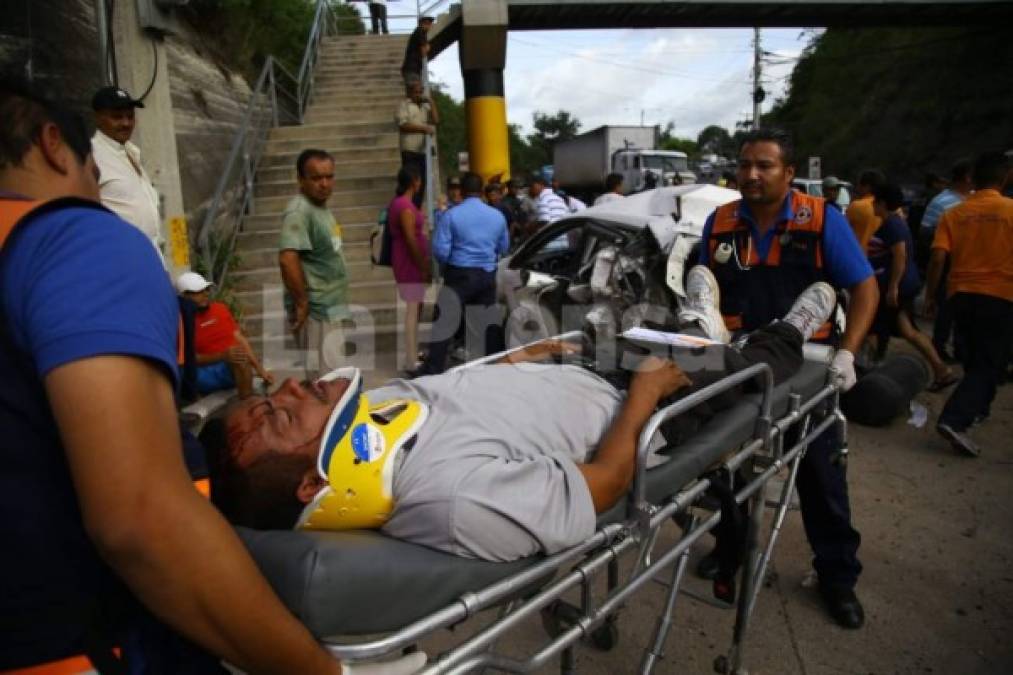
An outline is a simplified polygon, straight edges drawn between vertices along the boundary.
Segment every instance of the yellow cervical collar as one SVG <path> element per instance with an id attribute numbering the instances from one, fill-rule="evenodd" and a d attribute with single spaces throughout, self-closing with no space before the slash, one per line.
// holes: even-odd
<path id="1" fill-rule="evenodd" d="M 374 405 L 361 392 L 361 375 L 357 369 L 344 369 L 324 378 L 347 377 L 352 382 L 332 413 L 322 438 L 318 460 L 318 471 L 329 483 L 305 508 L 297 524 L 296 529 L 325 530 L 370 529 L 381 527 L 389 517 L 394 505 L 392 490 L 395 460 L 406 442 L 413 438 L 426 419 L 428 412 L 427 405 L 411 400 L 390 400 Z"/>

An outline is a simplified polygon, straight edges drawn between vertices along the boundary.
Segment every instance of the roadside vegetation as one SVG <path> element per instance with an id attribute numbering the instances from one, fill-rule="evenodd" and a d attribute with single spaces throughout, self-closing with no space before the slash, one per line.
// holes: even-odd
<path id="1" fill-rule="evenodd" d="M 296 74 L 302 60 L 316 5 L 315 0 L 192 0 L 180 10 L 181 16 L 207 39 L 206 44 L 222 62 L 239 69 L 250 79 L 256 77 L 267 56 L 273 54 L 291 73 Z M 332 8 L 338 18 L 339 32 L 347 34 L 362 34 L 366 30 L 356 9 L 340 0 L 330 0 Z"/>
<path id="2" fill-rule="evenodd" d="M 877 166 L 898 180 L 919 184 L 928 170 L 947 175 L 954 160 L 988 150 L 1013 150 L 1013 44 L 1007 26 L 959 28 L 917 28 L 830 29 L 812 39 L 792 73 L 787 96 L 777 103 L 763 121 L 783 126 L 794 134 L 799 157 L 821 155 L 824 172 L 852 178 L 865 166 Z"/>

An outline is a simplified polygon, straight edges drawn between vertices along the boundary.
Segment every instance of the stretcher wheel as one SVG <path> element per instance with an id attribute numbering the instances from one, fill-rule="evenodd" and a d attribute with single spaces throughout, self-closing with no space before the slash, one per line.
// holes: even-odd
<path id="1" fill-rule="evenodd" d="M 617 625 L 612 620 L 607 620 L 604 624 L 591 632 L 590 636 L 590 642 L 593 647 L 602 651 L 610 651 L 618 645 L 619 639 L 619 633 Z"/>
<path id="2" fill-rule="evenodd" d="M 578 608 L 561 600 L 556 600 L 551 603 L 541 610 L 541 617 L 544 629 L 549 636 L 555 638 L 579 621 L 582 615 Z"/>

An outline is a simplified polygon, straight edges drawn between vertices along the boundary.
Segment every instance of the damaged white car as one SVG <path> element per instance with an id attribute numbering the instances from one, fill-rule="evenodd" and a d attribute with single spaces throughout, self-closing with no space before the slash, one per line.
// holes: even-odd
<path id="1" fill-rule="evenodd" d="M 504 328 L 508 347 L 577 329 L 614 334 L 635 326 L 673 327 L 683 289 L 684 273 L 695 260 L 706 218 L 719 206 L 740 198 L 739 192 L 707 184 L 662 187 L 577 212 L 543 228 L 498 265 L 497 286 L 500 301 L 509 309 Z"/>

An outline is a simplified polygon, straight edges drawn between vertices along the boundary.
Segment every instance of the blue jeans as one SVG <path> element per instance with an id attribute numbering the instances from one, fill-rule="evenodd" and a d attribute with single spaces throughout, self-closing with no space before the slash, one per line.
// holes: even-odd
<path id="1" fill-rule="evenodd" d="M 232 371 L 227 362 L 222 361 L 220 362 L 198 367 L 196 380 L 198 391 L 202 394 L 207 394 L 216 391 L 234 388 L 236 385 Z"/>

